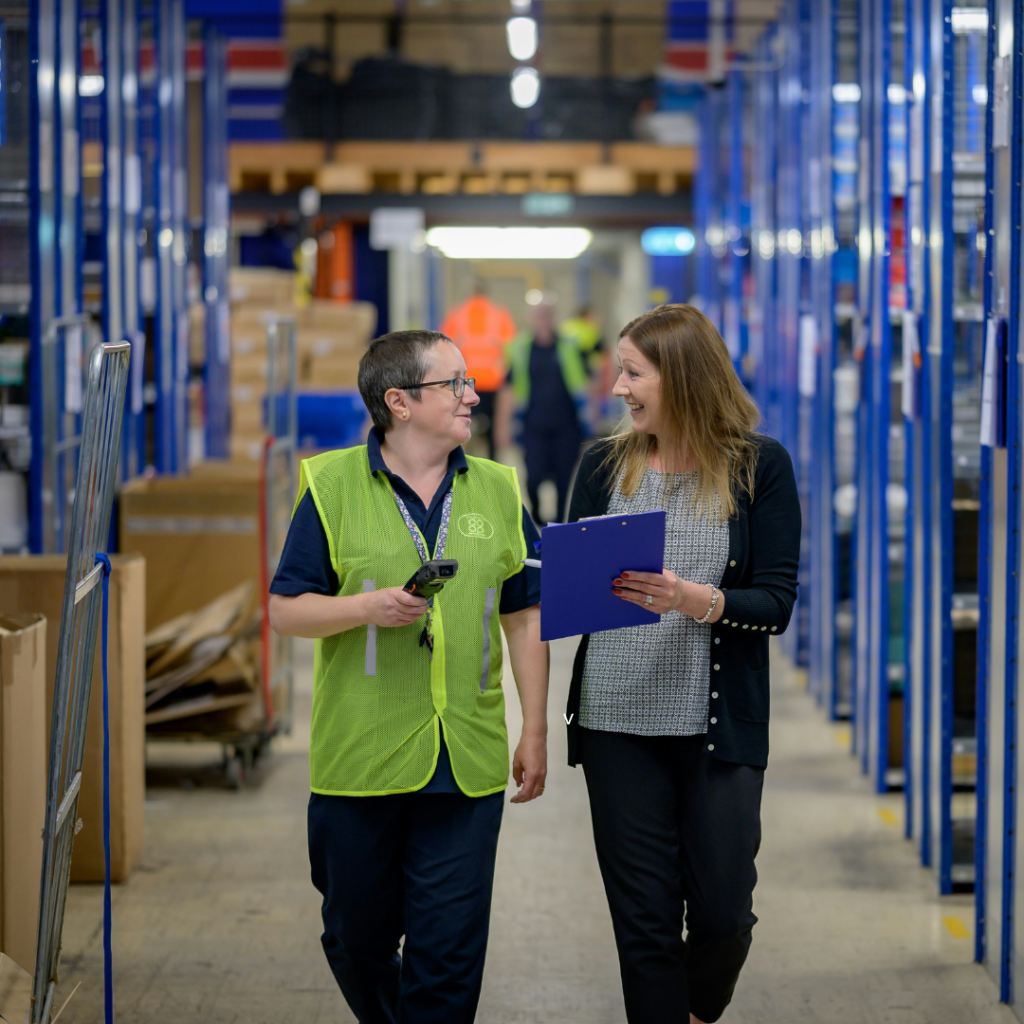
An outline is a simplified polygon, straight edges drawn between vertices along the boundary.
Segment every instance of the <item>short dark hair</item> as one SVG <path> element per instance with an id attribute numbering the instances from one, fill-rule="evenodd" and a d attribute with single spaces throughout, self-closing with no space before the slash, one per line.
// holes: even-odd
<path id="1" fill-rule="evenodd" d="M 423 380 L 427 370 L 425 354 L 437 344 L 452 340 L 442 333 L 424 330 L 408 330 L 389 333 L 372 341 L 360 361 L 358 375 L 358 388 L 375 426 L 384 433 L 392 426 L 392 415 L 384 399 L 387 390 Z M 405 389 L 413 400 L 420 401 L 420 389 Z"/>

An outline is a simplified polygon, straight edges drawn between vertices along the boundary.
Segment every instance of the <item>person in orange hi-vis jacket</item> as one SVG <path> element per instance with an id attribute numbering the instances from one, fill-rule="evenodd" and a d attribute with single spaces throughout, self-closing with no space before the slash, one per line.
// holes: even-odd
<path id="1" fill-rule="evenodd" d="M 507 376 L 508 366 L 503 348 L 517 335 L 517 328 L 508 310 L 487 298 L 482 286 L 478 284 L 471 298 L 450 310 L 440 329 L 461 351 L 466 363 L 466 376 L 475 378 L 477 395 L 481 399 L 472 414 L 477 427 L 486 439 L 489 459 L 495 460 L 494 422 L 495 418 L 495 399 Z"/>

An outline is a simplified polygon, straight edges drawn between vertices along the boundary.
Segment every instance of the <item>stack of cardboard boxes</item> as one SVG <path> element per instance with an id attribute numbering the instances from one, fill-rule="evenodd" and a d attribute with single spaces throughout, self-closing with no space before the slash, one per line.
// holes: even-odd
<path id="1" fill-rule="evenodd" d="M 232 433 L 231 452 L 232 459 L 259 460 L 264 438 L 264 401 L 267 391 L 268 357 L 267 322 L 274 316 L 292 316 L 297 324 L 297 386 L 304 391 L 356 391 L 358 363 L 376 327 L 376 309 L 372 304 L 360 302 L 346 303 L 314 299 L 301 308 L 296 303 L 295 275 L 290 272 L 263 268 L 237 268 L 231 274 L 232 321 L 231 326 Z"/>
<path id="2" fill-rule="evenodd" d="M 29 971 L 34 964 L 49 738 L 66 573 L 66 557 L 58 555 L 0 557 L 0 949 Z M 111 880 L 125 881 L 143 853 L 145 776 L 144 744 L 146 563 L 138 554 L 112 556 L 109 616 L 110 830 Z M 102 882 L 104 877 L 103 807 L 103 734 L 101 646 L 97 639 L 88 717 L 70 877 L 72 882 Z"/>

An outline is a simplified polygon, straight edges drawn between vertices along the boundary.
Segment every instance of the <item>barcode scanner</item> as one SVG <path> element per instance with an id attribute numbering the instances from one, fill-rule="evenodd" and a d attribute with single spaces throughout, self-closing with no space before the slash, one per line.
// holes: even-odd
<path id="1" fill-rule="evenodd" d="M 453 559 L 435 559 L 426 562 L 416 571 L 403 588 L 405 592 L 428 599 L 438 593 L 448 581 L 455 577 L 458 569 L 458 561 Z"/>

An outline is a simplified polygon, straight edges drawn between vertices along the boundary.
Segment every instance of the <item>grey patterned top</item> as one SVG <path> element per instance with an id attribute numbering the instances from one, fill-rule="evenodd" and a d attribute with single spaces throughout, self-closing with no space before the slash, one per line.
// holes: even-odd
<path id="1" fill-rule="evenodd" d="M 711 627 L 678 612 L 670 612 L 651 624 L 591 634 L 582 681 L 579 724 L 588 729 L 644 735 L 695 735 L 707 732 Z M 666 508 L 665 568 L 692 582 L 719 585 L 728 561 L 728 524 L 713 514 L 700 516 L 688 498 L 696 484 L 696 472 L 677 475 L 671 496 L 665 501 L 664 475 L 649 468 L 634 497 L 626 498 L 617 485 L 609 503 L 608 514 L 637 513 Z"/>

